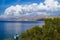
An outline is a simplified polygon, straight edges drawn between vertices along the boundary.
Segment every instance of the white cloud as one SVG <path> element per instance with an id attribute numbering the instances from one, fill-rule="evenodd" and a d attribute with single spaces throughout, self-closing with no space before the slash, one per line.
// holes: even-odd
<path id="1" fill-rule="evenodd" d="M 6 9 L 3 15 L 4 16 L 8 17 L 6 16 L 11 17 L 9 16 L 18 17 L 28 16 L 32 14 L 33 15 L 37 14 L 37 15 L 41 14 L 45 14 L 46 16 L 48 13 L 42 10 L 51 11 L 56 11 L 60 10 L 60 5 L 57 4 L 59 4 L 58 1 L 54 0 L 45 0 L 44 2 L 39 4 L 35 3 L 27 5 L 21 5 L 11 6 L 7 8 Z M 44 12 L 45 13 L 43 13 L 43 12 Z"/>

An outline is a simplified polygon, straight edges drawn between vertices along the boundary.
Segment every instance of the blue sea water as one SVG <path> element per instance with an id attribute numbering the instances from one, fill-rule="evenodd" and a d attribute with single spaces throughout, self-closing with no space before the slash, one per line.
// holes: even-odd
<path id="1" fill-rule="evenodd" d="M 13 38 L 15 34 L 18 34 L 19 35 L 23 32 L 31 28 L 36 25 L 39 25 L 41 27 L 44 23 L 44 21 L 33 21 L 35 22 L 31 21 L 28 21 L 24 22 L 26 21 L 14 22 L 10 21 L 12 22 L 5 21 L 7 22 L 3 21 L 0 21 L 0 40 L 4 40 L 6 38 L 12 37 Z"/>

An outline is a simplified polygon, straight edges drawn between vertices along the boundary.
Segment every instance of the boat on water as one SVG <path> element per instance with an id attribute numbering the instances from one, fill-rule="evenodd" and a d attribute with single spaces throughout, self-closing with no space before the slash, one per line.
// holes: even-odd
<path id="1" fill-rule="evenodd" d="M 19 39 L 19 35 L 17 34 L 15 35 L 14 36 L 14 40 L 18 40 Z"/>

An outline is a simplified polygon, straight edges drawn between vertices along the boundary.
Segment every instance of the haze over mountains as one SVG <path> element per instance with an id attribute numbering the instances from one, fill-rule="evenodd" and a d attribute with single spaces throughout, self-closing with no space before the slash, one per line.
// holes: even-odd
<path id="1" fill-rule="evenodd" d="M 0 21 L 40 21 L 45 19 L 43 18 L 49 18 L 60 17 L 60 15 L 47 15 L 41 14 L 33 17 L 29 17 L 25 16 L 23 17 L 19 17 L 15 18 L 17 17 L 13 17 L 7 18 L 9 17 L 6 18 L 2 17 L 4 18 L 0 17 Z"/>

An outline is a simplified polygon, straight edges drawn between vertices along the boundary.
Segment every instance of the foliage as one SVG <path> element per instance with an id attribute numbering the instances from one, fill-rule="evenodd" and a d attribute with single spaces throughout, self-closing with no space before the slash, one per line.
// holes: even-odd
<path id="1" fill-rule="evenodd" d="M 38 26 L 36 26 L 28 30 L 23 33 L 21 33 L 20 38 L 20 40 L 60 40 L 60 18 L 48 18 L 46 19 L 45 20 L 45 24 L 42 28 Z"/>
<path id="2" fill-rule="evenodd" d="M 42 32 L 42 28 L 41 28 L 37 26 L 34 27 L 29 30 L 28 30 L 20 35 L 20 39 L 23 40 L 40 40 L 41 38 Z"/>

